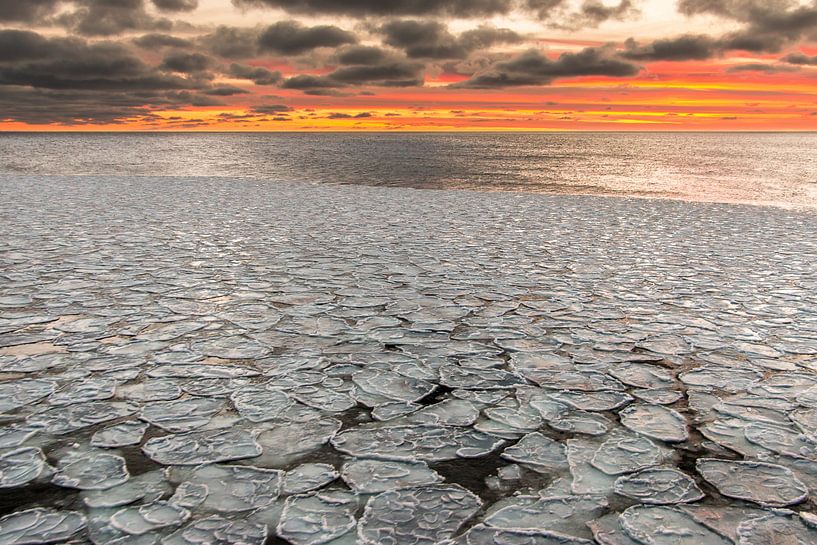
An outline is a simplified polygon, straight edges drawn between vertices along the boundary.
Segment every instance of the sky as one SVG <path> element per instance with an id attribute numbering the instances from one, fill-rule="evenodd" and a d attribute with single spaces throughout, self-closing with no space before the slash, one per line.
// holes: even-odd
<path id="1" fill-rule="evenodd" d="M 642 130 L 817 130 L 817 0 L 0 0 L 0 130 L 77 131 L 352 131 L 551 130 L 555 131 Z"/>

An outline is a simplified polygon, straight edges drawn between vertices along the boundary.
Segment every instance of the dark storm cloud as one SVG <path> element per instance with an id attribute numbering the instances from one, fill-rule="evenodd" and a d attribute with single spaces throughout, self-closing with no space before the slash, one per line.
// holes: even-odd
<path id="1" fill-rule="evenodd" d="M 577 11 L 556 17 L 552 16 L 546 18 L 552 21 L 552 26 L 568 29 L 577 30 L 584 28 L 594 28 L 609 20 L 623 20 L 632 15 L 635 15 L 639 13 L 632 0 L 622 0 L 616 5 L 609 6 L 598 0 L 585 0 L 581 5 Z"/>
<path id="2" fill-rule="evenodd" d="M 144 0 L 73 0 L 74 10 L 57 16 L 56 21 L 75 33 L 88 36 L 111 36 L 130 31 L 170 31 L 173 27 L 173 23 L 168 19 L 160 17 L 155 17 L 147 12 Z"/>
<path id="3" fill-rule="evenodd" d="M 788 63 L 796 65 L 817 65 L 817 56 L 808 56 L 804 54 L 800 53 L 794 53 L 784 57 L 781 60 Z"/>
<path id="4" fill-rule="evenodd" d="M 160 68 L 169 72 L 181 72 L 187 74 L 191 74 L 195 72 L 202 72 L 210 67 L 213 63 L 212 59 L 200 53 L 190 53 L 181 52 L 177 53 L 172 53 L 166 56 L 162 62 Z"/>
<path id="5" fill-rule="evenodd" d="M 181 72 L 208 68 L 210 60 L 202 60 L 190 54 L 166 57 L 162 66 L 152 66 L 141 59 L 124 43 L 104 41 L 90 42 L 77 38 L 46 37 L 33 32 L 0 29 L 0 118 L 37 123 L 49 122 L 74 123 L 107 123 L 150 114 L 150 108 L 221 104 L 214 96 L 224 96 L 244 91 L 228 87 L 212 87 L 210 73 L 198 71 L 194 77 L 183 77 L 165 70 Z"/>
<path id="6" fill-rule="evenodd" d="M 57 91 L 45 89 L 33 89 L 26 87 L 0 85 L 0 120 L 17 121 L 40 124 L 53 123 L 78 124 L 89 123 L 115 123 L 124 119 L 149 114 L 145 107 L 145 98 L 127 93 L 102 93 L 91 91 Z"/>
<path id="7" fill-rule="evenodd" d="M 47 57 L 52 51 L 55 46 L 68 48 L 75 47 L 77 42 L 70 39 L 64 39 L 50 40 L 37 33 L 30 31 L 8 29 L 10 30 L 0 30 L 0 63 L 7 62 L 16 62 Z"/>
<path id="8" fill-rule="evenodd" d="M 337 52 L 337 63 L 344 65 L 372 65 L 380 63 L 386 60 L 391 54 L 387 51 L 378 47 L 357 45 L 353 45 L 342 49 Z"/>
<path id="9" fill-rule="evenodd" d="M 285 89 L 308 90 L 313 89 L 334 88 L 339 86 L 339 83 L 325 77 L 304 74 L 291 77 L 284 81 L 280 86 Z"/>
<path id="10" fill-rule="evenodd" d="M 623 77 L 636 75 L 640 70 L 638 66 L 630 62 L 614 57 L 609 48 L 587 48 L 577 53 L 565 53 L 555 60 L 550 59 L 537 50 L 530 50 L 512 59 L 495 63 L 486 70 L 476 74 L 466 81 L 456 84 L 455 87 L 476 88 L 488 88 L 514 86 L 545 85 L 556 79 L 583 76 L 600 76 Z"/>
<path id="11" fill-rule="evenodd" d="M 451 16 L 477 18 L 510 12 L 515 2 L 511 0 L 233 0 L 233 4 L 240 7 L 258 7 L 262 6 L 282 9 L 295 14 L 321 14 L 342 15 L 355 17 L 376 16 Z"/>
<path id="12" fill-rule="evenodd" d="M 807 5 L 801 5 L 793 0 L 680 0 L 678 6 L 681 13 L 689 16 L 701 14 L 710 14 L 744 23 L 747 27 L 725 38 L 724 48 L 741 49 L 754 52 L 776 52 L 787 46 L 804 38 L 817 38 L 817 1 Z"/>
<path id="13" fill-rule="evenodd" d="M 9 84 L 56 89 L 128 89 L 151 88 L 176 89 L 191 87 L 190 83 L 181 78 L 164 74 L 146 64 L 122 44 L 111 42 L 88 43 L 77 38 L 47 38 L 34 33 L 24 33 L 12 30 L 1 30 L 0 35 L 0 84 Z"/>
<path id="14" fill-rule="evenodd" d="M 236 59 L 250 58 L 258 54 L 258 31 L 254 29 L 219 26 L 215 31 L 200 37 L 198 41 L 212 53 L 225 58 Z"/>
<path id="15" fill-rule="evenodd" d="M 195 10 L 198 6 L 198 0 L 152 0 L 152 2 L 159 10 L 168 11 L 190 11 Z"/>
<path id="16" fill-rule="evenodd" d="M 736 65 L 728 68 L 726 71 L 730 73 L 751 72 L 759 72 L 771 74 L 798 71 L 799 67 L 784 65 L 778 65 L 759 63 L 746 63 L 744 64 Z"/>
<path id="17" fill-rule="evenodd" d="M 188 48 L 194 46 L 191 41 L 168 34 L 154 33 L 141 36 L 132 41 L 138 46 L 145 49 L 158 49 L 166 47 L 181 48 Z"/>
<path id="18" fill-rule="evenodd" d="M 292 108 L 286 105 L 280 104 L 273 104 L 269 105 L 263 105 L 252 108 L 252 112 L 263 115 L 279 114 L 292 111 Z"/>
<path id="19" fill-rule="evenodd" d="M 718 41 L 708 36 L 702 35 L 687 35 L 674 38 L 657 40 L 649 44 L 641 45 L 631 38 L 625 42 L 625 51 L 621 53 L 622 57 L 632 60 L 641 61 L 671 61 L 704 60 L 712 57 L 721 49 Z"/>
<path id="20" fill-rule="evenodd" d="M 266 28 L 260 35 L 258 40 L 259 48 L 263 51 L 269 51 L 286 55 L 300 54 L 321 47 L 334 47 L 358 42 L 356 36 L 350 32 L 335 26 L 326 25 L 310 27 L 306 27 L 294 21 L 282 21 Z"/>
<path id="21" fill-rule="evenodd" d="M 50 15 L 56 10 L 60 0 L 0 0 L 0 22 L 13 22 L 36 23 L 40 21 L 43 17 Z"/>
<path id="22" fill-rule="evenodd" d="M 433 21 L 405 20 L 396 20 L 385 24 L 379 30 L 384 36 L 385 43 L 404 50 L 409 57 L 414 58 L 445 59 L 455 59 L 464 58 L 473 51 L 488 48 L 496 44 L 521 42 L 523 38 L 518 34 L 508 29 L 502 29 L 484 25 L 456 36 L 450 33 L 444 24 Z"/>
<path id="23" fill-rule="evenodd" d="M 176 52 L 168 55 L 164 58 L 160 68 L 167 71 L 186 73 L 193 73 L 207 70 L 212 64 L 212 60 L 208 57 L 198 53 Z"/>
<path id="24" fill-rule="evenodd" d="M 424 66 L 420 63 L 404 61 L 397 61 L 380 64 L 351 66 L 342 67 L 329 74 L 328 79 L 345 84 L 354 85 L 369 84 L 387 86 L 414 86 L 422 84 Z"/>
<path id="25" fill-rule="evenodd" d="M 234 63 L 229 66 L 227 74 L 239 79 L 244 79 L 252 81 L 257 85 L 274 85 L 279 83 L 282 79 L 282 74 L 278 71 L 271 71 L 262 67 L 248 66 Z"/>
<path id="26" fill-rule="evenodd" d="M 205 90 L 204 89 L 203 94 L 210 96 L 231 96 L 243 94 L 247 94 L 250 92 L 242 88 L 227 86 L 223 86 Z"/>

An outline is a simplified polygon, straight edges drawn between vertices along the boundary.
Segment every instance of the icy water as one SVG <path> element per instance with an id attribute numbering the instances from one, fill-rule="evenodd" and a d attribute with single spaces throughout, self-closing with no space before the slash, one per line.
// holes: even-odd
<path id="1" fill-rule="evenodd" d="M 653 200 L 277 183 L 251 179 L 206 178 L 5 176 L 0 187 L 0 543 L 391 545 L 748 545 L 817 543 L 817 214 L 771 208 Z"/>
<path id="2" fill-rule="evenodd" d="M 61 175 L 102 175 L 251 177 L 275 182 L 288 181 L 445 189 L 464 188 L 570 194 L 607 194 L 669 198 L 698 201 L 758 203 L 790 207 L 817 207 L 817 133 L 773 133 L 751 134 L 729 133 L 617 133 L 389 134 L 19 134 L 0 134 L 0 174 Z"/>

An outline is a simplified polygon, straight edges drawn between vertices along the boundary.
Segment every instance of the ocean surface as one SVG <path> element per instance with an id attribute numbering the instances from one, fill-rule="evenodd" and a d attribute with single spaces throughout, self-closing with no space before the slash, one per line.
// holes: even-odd
<path id="1" fill-rule="evenodd" d="M 215 133 L 199 134 L 100 134 L 0 133 L 0 175 L 98 175 L 251 177 L 268 180 L 446 189 L 468 189 L 655 197 L 699 201 L 732 202 L 817 208 L 817 133 L 633 133 L 370 134 Z"/>

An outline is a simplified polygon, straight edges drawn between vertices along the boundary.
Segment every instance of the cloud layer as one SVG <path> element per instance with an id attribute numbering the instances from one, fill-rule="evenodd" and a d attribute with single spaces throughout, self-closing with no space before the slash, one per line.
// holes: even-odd
<path id="1" fill-rule="evenodd" d="M 121 123 L 153 117 L 164 110 L 242 105 L 250 119 L 263 116 L 292 119 L 292 108 L 268 100 L 282 100 L 274 93 L 319 99 L 389 96 L 396 89 L 449 89 L 451 93 L 478 93 L 493 89 L 546 88 L 562 81 L 589 78 L 613 81 L 661 77 L 650 67 L 657 63 L 713 63 L 711 70 L 738 75 L 763 73 L 769 76 L 811 72 L 817 63 L 817 0 L 677 0 L 678 23 L 709 17 L 724 24 L 712 27 L 726 30 L 636 37 L 621 32 L 619 39 L 579 40 L 554 49 L 548 34 L 634 24 L 640 19 L 643 1 L 633 0 L 222 0 L 245 24 L 202 24 L 200 0 L 0 0 L 0 120 L 30 123 Z M 731 55 L 758 56 L 757 60 L 723 64 Z M 333 119 L 368 119 L 364 111 Z"/>

